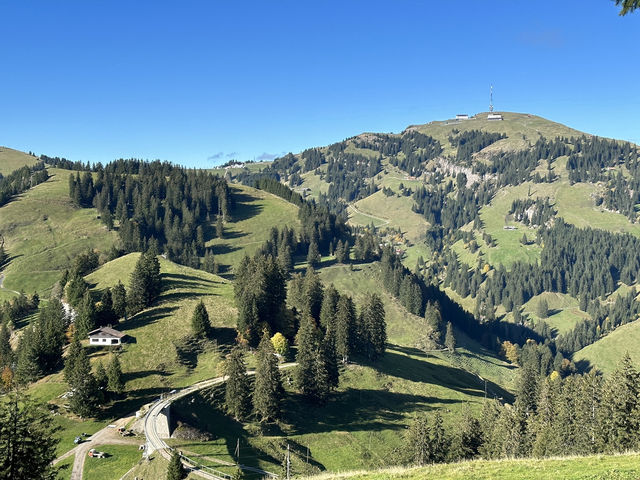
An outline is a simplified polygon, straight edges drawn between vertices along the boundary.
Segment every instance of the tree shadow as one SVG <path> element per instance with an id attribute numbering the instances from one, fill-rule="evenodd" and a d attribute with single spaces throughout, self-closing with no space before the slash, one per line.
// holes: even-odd
<path id="1" fill-rule="evenodd" d="M 214 284 L 221 283 L 208 279 L 204 279 L 182 274 L 172 273 L 162 273 L 162 279 L 170 284 L 174 281 L 178 281 L 189 282 L 199 284 L 205 283 Z"/>
<path id="2" fill-rule="evenodd" d="M 219 386 L 210 389 L 204 390 L 196 394 L 173 402 L 171 411 L 172 423 L 179 421 L 194 428 L 211 433 L 215 439 L 222 440 L 229 456 L 234 462 L 236 458 L 236 446 L 240 444 L 240 464 L 260 469 L 260 465 L 265 463 L 277 465 L 281 463 L 281 459 L 277 459 L 268 452 L 253 445 L 250 440 L 253 435 L 245 429 L 244 425 L 224 413 L 224 400 L 225 388 Z M 188 450 L 195 445 L 211 446 L 211 442 L 201 443 L 187 442 L 174 444 L 175 448 Z"/>
<path id="3" fill-rule="evenodd" d="M 302 395 L 295 393 L 289 393 L 286 398 L 284 407 L 286 423 L 291 424 L 288 434 L 295 435 L 336 431 L 366 431 L 399 430 L 404 429 L 404 413 L 409 410 L 429 411 L 434 409 L 433 404 L 450 404 L 463 402 L 461 400 L 447 399 L 417 394 L 393 392 L 385 390 L 349 388 L 345 390 L 333 393 L 326 405 L 318 406 L 309 404 Z"/>
<path id="4" fill-rule="evenodd" d="M 162 318 L 163 318 L 178 309 L 177 305 L 169 307 L 155 307 L 137 314 L 129 319 L 119 324 L 119 330 L 124 332 L 142 327 L 154 323 Z"/>
<path id="5" fill-rule="evenodd" d="M 223 255 L 231 253 L 241 249 L 239 248 L 241 247 L 231 245 L 226 243 L 222 243 L 218 244 L 214 244 L 213 247 L 213 252 L 214 256 L 217 255 Z"/>
<path id="6" fill-rule="evenodd" d="M 259 214 L 263 211 L 264 205 L 253 203 L 260 198 L 241 191 L 238 189 L 234 189 L 233 195 L 235 202 L 235 206 L 233 210 L 232 217 L 233 222 L 243 221 L 253 217 Z"/>
<path id="7" fill-rule="evenodd" d="M 440 385 L 467 395 L 479 397 L 484 395 L 484 382 L 478 376 L 460 368 L 423 361 L 404 355 L 392 350 L 387 350 L 383 357 L 371 367 L 384 374 L 415 382 L 427 383 Z M 487 381 L 493 390 L 510 398 L 510 394 L 495 383 Z M 417 355 L 426 358 L 424 352 Z"/>

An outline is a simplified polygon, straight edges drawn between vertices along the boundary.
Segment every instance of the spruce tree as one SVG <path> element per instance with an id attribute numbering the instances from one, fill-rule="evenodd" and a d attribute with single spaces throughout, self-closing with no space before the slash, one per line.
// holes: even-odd
<path id="1" fill-rule="evenodd" d="M 361 321 L 361 327 L 363 330 L 364 336 L 363 340 L 364 344 L 363 353 L 370 360 L 375 360 L 385 353 L 387 337 L 386 332 L 386 324 L 384 306 L 380 297 L 376 293 L 368 295 L 362 310 Z"/>
<path id="2" fill-rule="evenodd" d="M 0 326 L 0 368 L 12 364 L 14 355 L 10 343 L 10 332 L 5 323 Z"/>
<path id="3" fill-rule="evenodd" d="M 96 317 L 97 317 L 95 305 L 90 291 L 88 289 L 84 294 L 84 295 L 75 319 L 75 335 L 79 336 L 79 338 L 85 338 L 89 332 L 95 328 L 96 324 Z"/>
<path id="4" fill-rule="evenodd" d="M 335 319 L 337 311 L 337 307 L 340 295 L 333 285 L 332 283 L 324 292 L 319 318 L 321 327 L 326 331 L 330 327 L 335 328 Z"/>
<path id="5" fill-rule="evenodd" d="M 296 387 L 300 392 L 308 398 L 314 398 L 316 394 L 316 379 L 315 364 L 316 358 L 315 353 L 319 351 L 321 338 L 320 333 L 313 318 L 309 314 L 305 314 L 302 320 L 297 339 L 298 348 L 296 358 L 297 365 L 294 372 L 294 379 Z"/>
<path id="6" fill-rule="evenodd" d="M 129 290 L 127 293 L 127 305 L 131 314 L 135 314 L 152 304 L 161 291 L 161 285 L 160 266 L 155 251 L 152 249 L 140 255 L 138 260 L 131 275 Z"/>
<path id="7" fill-rule="evenodd" d="M 124 286 L 119 280 L 115 287 L 111 288 L 112 302 L 113 310 L 117 318 L 125 318 L 127 309 L 126 300 L 126 291 Z"/>
<path id="8" fill-rule="evenodd" d="M 192 324 L 192 331 L 196 338 L 203 339 L 207 337 L 210 331 L 211 327 L 208 313 L 204 304 L 202 300 L 196 305 L 193 313 L 191 322 Z"/>
<path id="9" fill-rule="evenodd" d="M 239 421 L 243 420 L 250 411 L 251 407 L 251 396 L 249 379 L 246 372 L 246 365 L 244 361 L 244 354 L 242 349 L 236 346 L 232 350 L 225 365 L 225 375 L 227 375 L 227 380 L 225 384 L 225 401 L 227 412 Z"/>
<path id="10" fill-rule="evenodd" d="M 124 381 L 121 366 L 118 355 L 113 355 L 112 359 L 108 366 L 107 371 L 107 378 L 108 382 L 107 386 L 109 391 L 118 394 L 122 393 L 124 390 Z"/>
<path id="11" fill-rule="evenodd" d="M 453 353 L 455 350 L 456 346 L 456 342 L 453 329 L 451 322 L 447 322 L 445 338 L 445 346 L 449 352 Z"/>
<path id="12" fill-rule="evenodd" d="M 546 299 L 542 298 L 538 302 L 536 310 L 536 313 L 539 318 L 544 319 L 548 317 L 549 313 L 549 308 Z"/>
<path id="13" fill-rule="evenodd" d="M 98 388 L 95 378 L 91 372 L 91 367 L 85 349 L 81 347 L 81 350 L 73 360 L 73 364 L 69 367 L 71 371 L 69 384 L 72 390 L 73 394 L 70 399 L 70 407 L 72 412 L 82 417 L 89 417 L 94 416 L 98 400 Z"/>
<path id="14" fill-rule="evenodd" d="M 58 476 L 58 469 L 53 466 L 53 461 L 56 457 L 56 447 L 59 442 L 51 413 L 46 408 L 37 404 L 23 393 L 10 393 L 0 404 L 0 479 L 13 480 L 30 479 L 55 480 Z"/>
<path id="15" fill-rule="evenodd" d="M 640 378 L 627 351 L 621 360 L 616 370 L 610 375 L 605 384 L 601 414 L 601 443 L 606 451 L 624 451 L 637 448 L 640 437 L 639 429 L 640 425 Z"/>
<path id="16" fill-rule="evenodd" d="M 324 364 L 325 369 L 327 373 L 327 379 L 330 390 L 338 387 L 339 383 L 339 371 L 334 328 L 330 326 L 327 330 L 321 345 Z"/>
<path id="17" fill-rule="evenodd" d="M 303 284 L 304 286 L 302 312 L 311 316 L 317 320 L 319 319 L 323 301 L 324 289 L 323 285 L 318 275 L 312 266 L 309 266 L 306 271 Z"/>
<path id="18" fill-rule="evenodd" d="M 102 361 L 98 361 L 97 364 L 95 373 L 96 387 L 98 391 L 98 398 L 103 401 L 107 399 L 108 389 L 108 375 L 106 370 Z"/>
<path id="19" fill-rule="evenodd" d="M 354 350 L 356 341 L 355 337 L 356 317 L 355 307 L 350 296 L 342 295 L 339 300 L 337 306 L 335 335 L 336 353 L 343 363 L 347 363 L 351 354 Z"/>
<path id="20" fill-rule="evenodd" d="M 281 405 L 284 393 L 278 363 L 271 340 L 267 331 L 265 329 L 258 348 L 253 397 L 254 410 L 258 416 L 261 422 L 279 419 L 281 414 Z"/>
<path id="21" fill-rule="evenodd" d="M 176 450 L 174 450 L 171 457 L 168 467 L 167 472 L 167 480 L 181 480 L 186 479 L 187 473 L 182 463 L 180 453 Z"/>
<path id="22" fill-rule="evenodd" d="M 318 265 L 321 259 L 321 258 L 317 242 L 315 239 L 312 239 L 309 245 L 307 257 L 307 261 L 310 266 L 314 267 Z"/>

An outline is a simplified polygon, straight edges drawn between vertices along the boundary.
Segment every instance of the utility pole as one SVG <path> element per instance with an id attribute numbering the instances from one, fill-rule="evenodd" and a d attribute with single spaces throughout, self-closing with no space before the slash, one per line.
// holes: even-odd
<path id="1" fill-rule="evenodd" d="M 287 444 L 286 464 L 286 479 L 289 480 L 290 480 L 290 447 L 288 443 Z"/>

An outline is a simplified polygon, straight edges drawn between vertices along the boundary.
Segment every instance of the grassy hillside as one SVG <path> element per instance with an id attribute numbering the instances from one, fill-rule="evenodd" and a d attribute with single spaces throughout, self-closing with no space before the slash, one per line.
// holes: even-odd
<path id="1" fill-rule="evenodd" d="M 105 252 L 113 245 L 117 237 L 116 232 L 109 232 L 97 217 L 96 209 L 81 209 L 74 207 L 68 196 L 68 177 L 72 172 L 60 169 L 48 169 L 52 178 L 24 193 L 0 208 L 0 232 L 6 240 L 5 248 L 11 257 L 4 269 L 5 276 L 4 287 L 16 291 L 24 290 L 28 293 L 36 291 L 42 296 L 48 296 L 48 292 L 63 270 L 69 266 L 76 255 L 90 248 Z"/>
<path id="2" fill-rule="evenodd" d="M 225 233 L 222 239 L 216 238 L 208 242 L 206 246 L 213 246 L 214 253 L 216 260 L 221 267 L 221 274 L 230 273 L 232 268 L 238 263 L 245 254 L 252 254 L 268 238 L 271 228 L 275 226 L 281 228 L 285 225 L 296 228 L 299 224 L 296 206 L 270 193 L 238 184 L 233 184 L 232 188 L 235 204 L 231 221 L 225 224 Z"/>
<path id="3" fill-rule="evenodd" d="M 325 284 L 333 283 L 340 292 L 352 295 L 358 305 L 367 293 L 376 292 L 382 296 L 387 316 L 389 347 L 383 358 L 374 364 L 351 364 L 343 371 L 338 390 L 324 407 L 310 406 L 284 381 L 289 393 L 284 406 L 285 418 L 277 427 L 260 430 L 256 424 L 241 425 L 211 406 L 219 401 L 221 393 L 205 392 L 175 406 L 178 416 L 197 426 L 210 429 L 216 438 L 211 442 L 172 440 L 173 445 L 200 457 L 232 461 L 236 442 L 240 438 L 245 461 L 271 471 L 278 471 L 287 441 L 304 454 L 308 446 L 310 454 L 309 464 L 298 465 L 299 472 L 308 472 L 316 468 L 334 471 L 351 468 L 391 465 L 398 462 L 397 450 L 401 445 L 404 428 L 418 412 L 439 410 L 447 423 L 453 422 L 463 408 L 478 411 L 485 394 L 485 378 L 488 395 L 509 396 L 499 385 L 511 387 L 516 371 L 460 332 L 456 332 L 459 348 L 455 355 L 439 352 L 424 352 L 414 347 L 421 341 L 427 328 L 423 319 L 409 314 L 381 287 L 379 266 L 373 264 L 350 267 L 338 265 L 323 268 L 318 271 Z"/>
<path id="4" fill-rule="evenodd" d="M 640 321 L 635 321 L 619 327 L 615 330 L 599 340 L 575 353 L 573 357 L 574 361 L 587 361 L 591 365 L 606 373 L 613 371 L 618 365 L 624 354 L 628 352 L 636 365 L 640 364 L 640 351 L 637 349 L 640 344 Z"/>
<path id="5" fill-rule="evenodd" d="M 37 163 L 38 158 L 23 152 L 6 147 L 0 145 L 0 174 L 6 175 L 17 169 L 26 165 L 33 165 Z"/>
<path id="6" fill-rule="evenodd" d="M 311 477 L 307 480 L 343 479 L 358 480 L 379 480 L 386 479 L 421 480 L 425 479 L 452 480 L 541 480 L 545 479 L 564 480 L 634 480 L 640 476 L 640 457 L 637 453 L 628 455 L 578 457 L 558 459 L 475 461 L 452 464 L 435 465 L 421 468 L 398 468 L 376 471 L 349 472 Z"/>
<path id="7" fill-rule="evenodd" d="M 179 265 L 164 259 L 160 258 L 161 272 L 164 289 L 154 306 L 119 324 L 117 327 L 132 339 L 123 348 L 120 357 L 125 377 L 129 400 L 137 396 L 151 395 L 163 389 L 186 385 L 217 375 L 220 355 L 214 341 L 224 343 L 234 339 L 233 328 L 236 321 L 236 312 L 233 302 L 233 289 L 230 282 L 218 276 Z M 133 253 L 108 263 L 86 278 L 98 290 L 114 285 L 121 279 L 126 286 L 139 254 Z M 196 304 L 200 299 L 204 302 L 214 329 L 211 341 L 206 344 L 202 352 L 190 351 L 189 342 L 185 342 L 191 332 L 191 317 Z M 93 360 L 109 357 L 105 349 L 94 349 Z"/>

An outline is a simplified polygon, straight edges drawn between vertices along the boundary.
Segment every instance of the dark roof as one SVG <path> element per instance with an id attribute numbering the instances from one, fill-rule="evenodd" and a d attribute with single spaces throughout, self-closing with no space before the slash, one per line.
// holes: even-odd
<path id="1" fill-rule="evenodd" d="M 89 337 L 108 338 L 121 338 L 127 335 L 114 329 L 110 327 L 102 327 L 92 331 L 88 335 Z"/>

